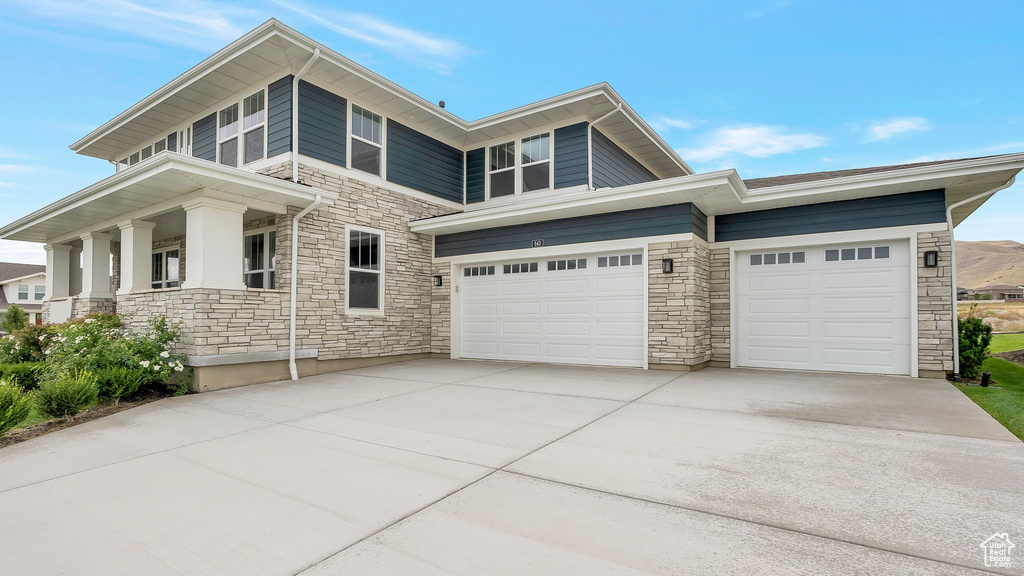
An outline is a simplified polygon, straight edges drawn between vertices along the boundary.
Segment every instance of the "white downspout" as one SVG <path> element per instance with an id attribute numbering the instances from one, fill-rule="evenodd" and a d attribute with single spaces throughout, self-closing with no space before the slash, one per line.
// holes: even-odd
<path id="1" fill-rule="evenodd" d="M 961 206 L 992 195 L 1011 186 L 1015 183 L 1015 175 L 1005 184 L 988 191 L 950 205 L 946 211 L 946 220 L 951 242 L 951 277 L 952 281 L 951 296 L 952 306 L 953 350 L 954 354 L 953 359 L 954 368 L 953 372 L 954 376 L 959 376 L 959 370 L 960 366 L 959 353 L 958 307 L 956 273 L 956 252 L 954 236 L 954 226 L 952 218 L 952 211 Z"/>
<path id="2" fill-rule="evenodd" d="M 297 285 L 298 281 L 297 274 L 298 267 L 297 263 L 298 253 L 298 231 L 299 221 L 306 215 L 319 207 L 322 202 L 322 196 L 317 194 L 313 203 L 300 212 L 293 218 L 291 230 L 291 257 L 290 266 L 291 270 L 290 283 L 290 313 L 289 336 L 289 369 L 292 380 L 298 380 L 296 357 L 296 330 L 297 308 Z"/>
<path id="3" fill-rule="evenodd" d="M 621 111 L 622 107 L 621 101 L 616 107 L 616 108 L 598 118 L 589 124 L 587 129 L 588 159 L 588 190 L 594 190 L 593 179 L 593 142 L 592 131 L 594 126 L 615 113 Z"/>
<path id="4" fill-rule="evenodd" d="M 307 62 L 293 78 L 292 99 L 292 181 L 298 183 L 298 142 L 299 120 L 299 98 L 298 89 L 300 79 L 311 66 L 320 57 L 320 49 L 316 48 L 311 57 Z"/>

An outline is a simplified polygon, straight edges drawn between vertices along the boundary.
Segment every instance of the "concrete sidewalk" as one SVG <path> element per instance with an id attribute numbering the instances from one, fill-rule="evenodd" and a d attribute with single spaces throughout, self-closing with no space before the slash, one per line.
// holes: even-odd
<path id="1" fill-rule="evenodd" d="M 713 369 L 681 375 L 666 372 L 445 360 L 422 360 L 160 401 L 0 450 L 0 574 L 587 574 L 923 574 L 984 573 L 982 541 L 998 531 L 1024 543 L 1024 446 L 956 389 L 941 380 Z M 1024 551 L 1011 567 L 997 573 L 1024 574 Z"/>

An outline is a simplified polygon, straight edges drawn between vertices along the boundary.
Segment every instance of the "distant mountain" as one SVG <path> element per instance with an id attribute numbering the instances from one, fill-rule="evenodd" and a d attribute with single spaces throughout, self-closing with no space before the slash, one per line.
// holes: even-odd
<path id="1" fill-rule="evenodd" d="M 957 287 L 976 289 L 991 285 L 1024 285 L 1024 244 L 1009 240 L 997 241 L 956 242 L 957 258 Z"/>

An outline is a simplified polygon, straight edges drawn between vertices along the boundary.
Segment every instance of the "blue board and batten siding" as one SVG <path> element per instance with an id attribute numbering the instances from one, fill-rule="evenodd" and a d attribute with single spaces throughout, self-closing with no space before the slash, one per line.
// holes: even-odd
<path id="1" fill-rule="evenodd" d="M 435 257 L 444 257 L 531 248 L 534 240 L 542 240 L 544 246 L 551 246 L 697 232 L 693 223 L 694 212 L 690 203 L 625 211 L 574 218 L 552 220 L 520 225 L 435 236 Z"/>
<path id="2" fill-rule="evenodd" d="M 715 220 L 715 241 L 726 241 L 821 233 L 945 222 L 945 195 L 943 190 L 932 190 L 897 195 L 806 205 L 743 213 L 718 215 Z"/>
<path id="3" fill-rule="evenodd" d="M 485 148 L 481 148 L 466 152 L 466 204 L 481 202 L 485 200 L 486 156 Z"/>
<path id="4" fill-rule="evenodd" d="M 347 99 L 307 82 L 300 80 L 298 91 L 299 98 L 298 115 L 298 152 L 303 155 L 339 166 L 346 167 L 347 113 Z"/>
<path id="5" fill-rule="evenodd" d="M 292 92 L 293 76 L 289 75 L 269 85 L 267 103 L 267 132 L 268 136 L 267 147 L 267 154 L 268 158 L 291 151 L 292 130 Z"/>
<path id="6" fill-rule="evenodd" d="M 213 162 L 216 162 L 217 148 L 216 113 L 213 113 L 193 123 L 192 132 L 193 139 L 192 156 Z"/>
<path id="7" fill-rule="evenodd" d="M 463 152 L 459 150 L 392 120 L 387 120 L 387 129 L 386 180 L 404 186 L 447 200 L 462 204 L 463 197 Z"/>
<path id="8" fill-rule="evenodd" d="M 604 135 L 596 128 L 592 128 L 592 138 L 593 184 L 595 188 L 617 187 L 657 180 L 657 176 Z"/>
<path id="9" fill-rule="evenodd" d="M 554 129 L 554 188 L 556 189 L 588 184 L 588 171 L 587 122 L 581 122 L 576 124 Z"/>

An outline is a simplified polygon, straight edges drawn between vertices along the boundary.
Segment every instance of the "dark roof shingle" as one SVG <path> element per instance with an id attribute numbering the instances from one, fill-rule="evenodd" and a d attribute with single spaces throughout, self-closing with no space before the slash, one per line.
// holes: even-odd
<path id="1" fill-rule="evenodd" d="M 44 265 L 27 264 L 6 262 L 0 262 L 0 283 L 13 279 L 40 273 L 45 273 L 46 269 Z"/>

